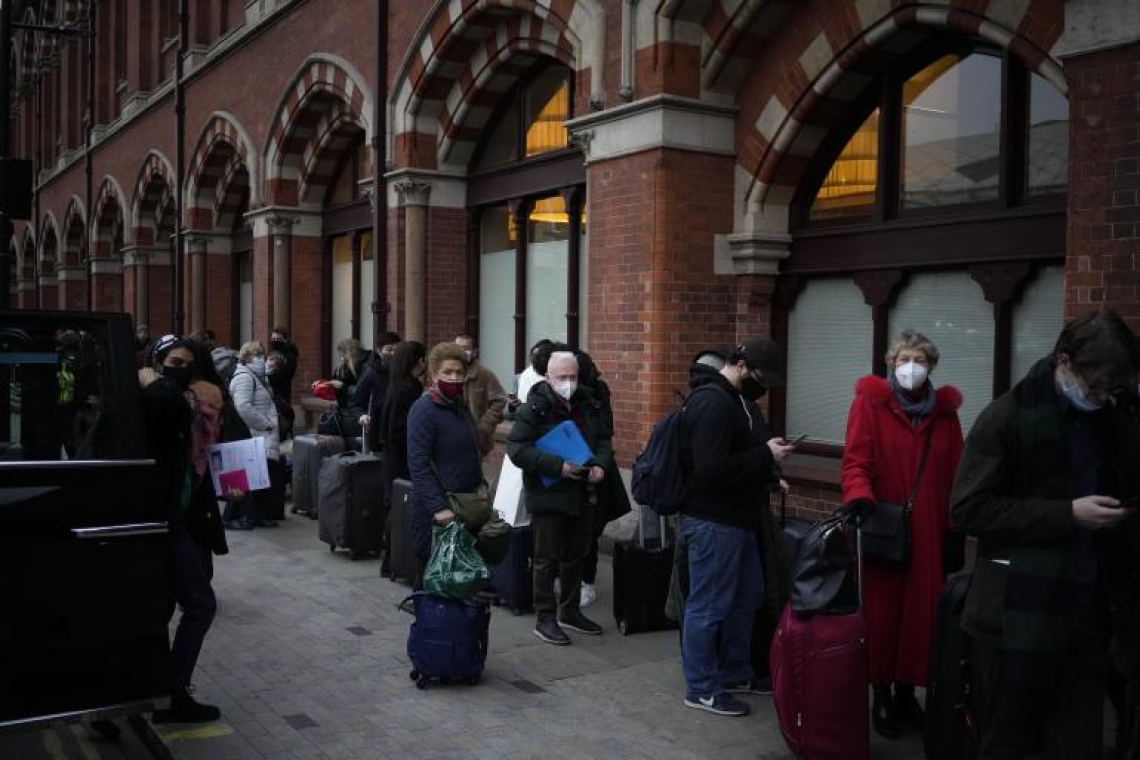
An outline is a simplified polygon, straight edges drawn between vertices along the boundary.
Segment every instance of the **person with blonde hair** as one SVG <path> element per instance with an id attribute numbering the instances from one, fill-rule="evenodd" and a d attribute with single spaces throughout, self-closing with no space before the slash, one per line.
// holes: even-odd
<path id="1" fill-rule="evenodd" d="M 939 350 L 924 334 L 906 329 L 886 353 L 887 378 L 869 375 L 857 381 L 848 420 L 841 478 L 844 504 L 869 513 L 878 501 L 904 505 L 914 496 L 909 518 L 912 537 L 910 557 L 899 564 L 866 557 L 863 570 L 863 604 L 868 626 L 869 675 L 873 690 L 872 720 L 876 732 L 889 739 L 899 738 L 901 721 L 921 729 L 925 717 L 914 693 L 915 686 L 925 686 L 938 600 L 944 583 L 943 542 L 949 531 L 949 502 L 952 483 L 964 447 L 958 413 L 963 395 L 953 386 L 934 387 L 929 377 L 940 361 Z"/>

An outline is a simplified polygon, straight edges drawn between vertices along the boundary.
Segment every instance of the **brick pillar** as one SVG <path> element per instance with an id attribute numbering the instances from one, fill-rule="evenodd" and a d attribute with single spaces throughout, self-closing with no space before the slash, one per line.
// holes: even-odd
<path id="1" fill-rule="evenodd" d="M 208 238 L 198 235 L 189 235 L 187 239 L 190 267 L 189 298 L 190 308 L 189 333 L 198 332 L 206 329 L 207 317 L 206 305 L 207 287 L 207 262 Z"/>
<path id="2" fill-rule="evenodd" d="M 58 266 L 58 284 L 59 308 L 65 310 L 85 311 L 87 303 L 87 275 L 85 262 Z"/>
<path id="3" fill-rule="evenodd" d="M 113 258 L 95 258 L 90 261 L 92 283 L 91 290 L 92 301 L 91 306 L 92 311 L 120 311 L 124 310 L 123 295 L 123 265 L 120 257 Z M 152 335 L 156 334 L 154 322 L 150 323 Z"/>
<path id="4" fill-rule="evenodd" d="M 1135 43 L 1074 55 L 1064 62 L 1070 83 L 1070 138 L 1067 241 L 1066 315 L 1068 319 L 1101 307 L 1113 309 L 1126 319 L 1134 330 L 1140 329 L 1140 259 L 1135 255 L 1140 246 L 1140 124 L 1140 43 Z"/>

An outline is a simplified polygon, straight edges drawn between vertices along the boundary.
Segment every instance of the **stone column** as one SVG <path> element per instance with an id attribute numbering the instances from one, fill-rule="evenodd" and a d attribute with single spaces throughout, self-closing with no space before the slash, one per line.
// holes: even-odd
<path id="1" fill-rule="evenodd" d="M 266 218 L 271 242 L 273 281 L 272 326 L 291 326 L 291 300 L 290 295 L 292 240 L 292 228 L 297 219 L 280 215 L 272 215 Z"/>
<path id="2" fill-rule="evenodd" d="M 207 286 L 206 278 L 207 268 L 206 259 L 209 239 L 203 236 L 193 235 L 187 237 L 187 241 L 190 263 L 190 333 L 206 330 Z"/>
<path id="3" fill-rule="evenodd" d="M 405 340 L 426 341 L 426 272 L 427 250 L 427 211 L 431 185 L 427 182 L 411 178 L 398 180 L 394 185 L 405 211 Z"/>

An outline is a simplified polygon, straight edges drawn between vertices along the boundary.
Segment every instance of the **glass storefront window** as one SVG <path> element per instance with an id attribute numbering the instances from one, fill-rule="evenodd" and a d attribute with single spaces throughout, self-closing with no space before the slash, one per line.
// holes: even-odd
<path id="1" fill-rule="evenodd" d="M 1029 195 L 1044 195 L 1064 192 L 1067 184 L 1069 120 L 1069 105 L 1067 99 L 1046 80 L 1035 74 L 1030 74 L 1027 149 L 1027 191 Z"/>
<path id="2" fill-rule="evenodd" d="M 940 361 L 930 377 L 935 385 L 954 385 L 963 393 L 964 401 L 958 414 L 964 431 L 968 431 L 976 417 L 993 397 L 994 320 L 992 306 L 985 299 L 981 288 L 965 270 L 916 274 L 900 292 L 890 313 L 888 345 L 892 344 L 904 329 L 915 329 L 931 340 L 939 350 Z"/>
<path id="3" fill-rule="evenodd" d="M 1064 289 L 1065 271 L 1063 266 L 1050 266 L 1039 269 L 1032 281 L 1027 285 L 1012 311 L 1012 333 L 1011 382 L 1015 384 L 1023 378 L 1035 362 L 1051 353 L 1064 322 Z"/>
<path id="4" fill-rule="evenodd" d="M 814 441 L 842 444 L 845 438 L 846 422 L 856 380 L 869 372 L 873 343 L 872 310 L 866 305 L 861 291 L 850 278 L 818 279 L 809 282 L 797 299 L 788 320 L 788 344 L 795 349 L 788 351 L 787 387 L 795 390 L 787 395 L 786 427 L 789 436 L 804 434 Z"/>
<path id="5" fill-rule="evenodd" d="M 973 54 L 965 57 L 954 55 L 944 56 L 909 79 L 903 87 L 903 152 L 902 205 L 905 210 L 997 199 L 999 190 L 1002 74 L 1002 61 L 991 55 Z"/>
<path id="6" fill-rule="evenodd" d="M 330 340 L 330 345 L 335 347 L 340 341 L 353 336 L 352 326 L 353 312 L 353 265 L 352 261 L 353 255 L 351 237 L 347 235 L 341 235 L 332 240 L 332 301 L 331 306 L 332 314 Z M 337 358 L 334 354 L 332 368 L 336 366 Z"/>
<path id="7" fill-rule="evenodd" d="M 371 232 L 363 232 L 360 238 L 360 269 L 359 292 L 360 311 L 359 320 L 360 330 L 359 337 L 366 349 L 372 347 L 374 316 L 372 312 L 372 303 L 374 299 L 374 256 Z"/>
<path id="8" fill-rule="evenodd" d="M 515 245 L 512 234 L 510 213 L 507 207 L 493 207 L 482 212 L 480 229 L 479 332 L 478 341 L 481 362 L 495 373 L 506 388 L 514 388 L 508 379 L 515 376 L 514 348 L 515 266 Z"/>
<path id="9" fill-rule="evenodd" d="M 526 157 L 568 147 L 568 134 L 564 123 L 570 116 L 570 91 L 567 71 L 562 68 L 553 68 L 544 72 L 533 81 L 526 94 Z"/>
<path id="10" fill-rule="evenodd" d="M 527 257 L 527 297 L 526 346 L 532 345 L 538 340 L 544 338 L 563 342 L 567 341 L 567 286 L 569 242 L 569 219 L 561 195 L 537 200 L 528 218 Z"/>
<path id="11" fill-rule="evenodd" d="M 870 216 L 875 210 L 878 172 L 879 109 L 875 110 L 851 138 L 830 169 L 819 190 L 811 207 L 809 218 L 813 221 Z"/>

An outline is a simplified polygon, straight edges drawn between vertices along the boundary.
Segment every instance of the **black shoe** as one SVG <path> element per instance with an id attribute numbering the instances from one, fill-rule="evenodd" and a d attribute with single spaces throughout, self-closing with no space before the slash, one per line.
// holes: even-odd
<path id="1" fill-rule="evenodd" d="M 569 645 L 571 641 L 568 635 L 564 632 L 554 618 L 539 618 L 536 623 L 534 634 L 543 641 L 552 644 L 562 646 Z"/>
<path id="2" fill-rule="evenodd" d="M 923 709 L 915 696 L 913 685 L 905 684 L 895 684 L 894 707 L 898 720 L 915 728 L 920 731 L 924 730 L 925 718 Z"/>
<path id="3" fill-rule="evenodd" d="M 603 627 L 588 618 L 579 611 L 571 615 L 565 616 L 558 619 L 561 626 L 584 634 L 597 636 L 603 634 Z"/>
<path id="4" fill-rule="evenodd" d="M 215 706 L 200 703 L 194 700 L 187 689 L 179 689 L 171 692 L 170 708 L 163 710 L 156 710 L 152 716 L 153 723 L 200 723 L 216 721 L 220 718 L 220 710 Z"/>
<path id="5" fill-rule="evenodd" d="M 898 719 L 889 686 L 875 686 L 872 708 L 872 722 L 874 729 L 879 735 L 891 740 L 898 739 L 900 735 Z"/>
<path id="6" fill-rule="evenodd" d="M 244 519 L 240 519 L 236 520 L 224 522 L 224 528 L 227 530 L 236 530 L 243 531 L 252 530 L 255 526 L 254 524 Z"/>

